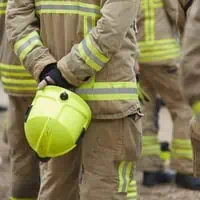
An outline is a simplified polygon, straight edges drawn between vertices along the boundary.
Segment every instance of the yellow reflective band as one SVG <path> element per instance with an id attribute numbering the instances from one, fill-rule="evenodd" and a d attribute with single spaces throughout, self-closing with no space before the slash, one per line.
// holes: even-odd
<path id="1" fill-rule="evenodd" d="M 22 198 L 10 197 L 9 200 L 37 200 L 37 198 Z"/>
<path id="2" fill-rule="evenodd" d="M 192 149 L 190 150 L 174 149 L 172 147 L 171 152 L 171 156 L 174 158 L 179 159 L 177 158 L 184 159 L 184 158 L 187 159 L 192 160 L 193 158 L 193 154 Z"/>
<path id="3" fill-rule="evenodd" d="M 92 43 L 90 36 L 88 35 L 79 45 L 79 50 L 81 57 L 89 66 L 97 71 L 100 71 L 109 60 L 109 58 L 103 55 L 102 52 L 95 47 Z"/>
<path id="4" fill-rule="evenodd" d="M 88 37 L 87 36 L 92 29 L 92 28 L 96 26 L 96 22 L 98 18 L 89 16 L 84 16 L 84 37 Z"/>
<path id="5" fill-rule="evenodd" d="M 129 185 L 128 187 L 127 196 L 127 200 L 136 200 L 137 198 L 137 190 L 136 181 L 134 180 L 132 180 Z"/>
<path id="6" fill-rule="evenodd" d="M 121 162 L 118 169 L 119 183 L 118 192 L 126 192 L 128 191 L 128 187 L 130 183 L 131 179 L 131 174 L 133 167 L 133 163 L 131 162 L 125 161 L 121 161 Z"/>
<path id="7" fill-rule="evenodd" d="M 157 136 L 143 136 L 143 145 L 150 145 L 155 144 L 159 144 L 158 141 L 158 140 Z M 153 132 L 152 134 L 154 134 Z"/>
<path id="8" fill-rule="evenodd" d="M 86 16 L 96 16 L 100 17 L 101 15 L 100 11 L 101 7 L 96 5 L 92 4 L 83 3 L 79 1 L 75 2 L 77 1 L 36 1 L 36 10 L 37 14 L 45 14 L 49 13 L 62 14 L 74 14 Z"/>
<path id="9" fill-rule="evenodd" d="M 93 84 L 94 85 L 87 84 L 77 89 L 76 92 L 78 94 L 85 100 L 88 101 L 96 101 L 105 100 L 103 101 L 110 100 L 138 100 L 137 90 L 136 83 L 130 82 L 97 82 Z"/>
<path id="10" fill-rule="evenodd" d="M 29 79 L 31 80 L 22 80 L 18 79 L 8 78 L 2 77 L 2 81 L 5 85 L 6 84 L 18 85 L 16 84 L 20 85 L 24 85 L 25 87 L 31 85 L 36 87 L 36 81 L 34 80 Z"/>
<path id="11" fill-rule="evenodd" d="M 11 77 L 31 79 L 32 77 L 31 75 L 23 66 L 19 65 L 11 65 L 0 63 L 0 71 L 1 75 L 7 77 Z"/>
<path id="12" fill-rule="evenodd" d="M 143 146 L 142 152 L 142 156 L 153 155 L 160 156 L 160 146 L 158 145 L 153 145 L 149 146 Z"/>
<path id="13" fill-rule="evenodd" d="M 161 151 L 160 153 L 160 157 L 163 161 L 167 161 L 170 160 L 170 156 L 171 158 L 170 153 L 169 151 Z"/>
<path id="14" fill-rule="evenodd" d="M 0 15 L 5 15 L 6 13 L 7 2 L 4 2 L 0 3 Z"/>
<path id="15" fill-rule="evenodd" d="M 142 63 L 149 62 L 154 62 L 159 61 L 172 59 L 180 57 L 180 49 L 178 48 L 176 49 L 169 50 L 158 52 L 152 52 L 152 53 L 150 52 L 141 54 L 140 59 L 139 57 L 139 61 Z"/>
<path id="16" fill-rule="evenodd" d="M 15 54 L 19 57 L 21 62 L 23 62 L 28 53 L 34 49 L 35 47 L 39 46 L 43 46 L 42 42 L 41 42 L 39 34 L 35 31 L 34 31 L 18 41 L 19 42 L 16 42 L 14 46 L 14 50 Z"/>
<path id="17" fill-rule="evenodd" d="M 192 148 L 191 141 L 192 140 L 180 139 L 175 139 L 172 144 L 172 147 L 175 148 L 177 147 L 178 148 L 191 149 Z"/>
<path id="18" fill-rule="evenodd" d="M 192 106 L 192 109 L 195 115 L 198 116 L 200 112 L 200 101 L 195 102 Z"/>

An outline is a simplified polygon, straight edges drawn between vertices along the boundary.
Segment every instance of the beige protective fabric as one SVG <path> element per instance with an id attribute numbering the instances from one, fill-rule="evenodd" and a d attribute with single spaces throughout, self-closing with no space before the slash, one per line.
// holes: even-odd
<path id="1" fill-rule="evenodd" d="M 78 147 L 71 152 L 63 156 L 52 159 L 47 163 L 43 164 L 42 165 L 41 169 L 42 174 L 41 181 L 41 186 L 39 194 L 38 200 L 64 200 L 69 199 L 78 200 L 80 199 L 79 194 L 79 187 L 80 177 L 79 179 L 81 164 L 81 145 L 78 146 Z"/>
<path id="2" fill-rule="evenodd" d="M 193 118 L 190 123 L 191 134 L 191 138 L 193 150 L 193 171 L 194 175 L 200 177 L 200 125 L 199 121 L 194 118 Z"/>
<path id="3" fill-rule="evenodd" d="M 199 79 L 200 81 L 199 70 L 199 63 L 200 65 L 199 53 L 200 45 L 198 36 L 200 32 L 199 24 L 200 20 L 199 11 L 200 13 L 200 2 L 196 0 L 194 0 L 192 6 L 191 6 L 189 15 L 187 17 L 187 21 L 185 26 L 185 30 L 183 40 L 183 58 L 181 63 L 182 69 L 182 77 L 183 85 L 185 89 L 184 92 L 187 99 L 190 105 L 192 106 L 196 103 L 200 101 L 200 97 L 199 88 L 200 84 Z M 191 136 L 193 148 L 194 162 L 194 173 L 196 176 L 200 176 L 200 148 L 199 150 L 200 142 L 200 124 L 198 116 L 198 112 L 197 114 L 197 120 L 195 117 L 191 122 Z"/>
<path id="4" fill-rule="evenodd" d="M 8 43 L 7 36 L 5 28 L 5 22 L 6 8 L 7 0 L 0 0 L 0 25 L 1 29 L 0 34 L 0 76 L 3 87 L 6 93 L 13 96 L 21 96 L 23 97 L 34 96 L 36 88 L 36 82 L 32 77 L 30 73 L 20 64 L 19 60 L 16 56 Z"/>
<path id="5" fill-rule="evenodd" d="M 24 114 L 28 106 L 31 102 L 33 98 L 28 98 L 9 96 L 8 119 L 7 124 L 7 128 L 6 132 L 10 149 L 11 167 L 12 174 L 11 187 L 11 196 L 17 199 L 25 199 L 30 198 L 36 199 L 39 191 L 40 184 L 40 180 L 39 163 L 35 155 L 29 146 L 25 137 L 24 128 Z"/>
<path id="6" fill-rule="evenodd" d="M 93 0 L 63 1 L 63 7 L 67 9 L 62 9 L 61 3 L 56 7 L 56 1 L 51 1 L 47 6 L 46 1 L 38 0 L 22 0 L 16 1 L 8 0 L 7 29 L 9 42 L 24 65 L 37 80 L 42 70 L 49 64 L 57 62 L 63 76 L 72 85 L 84 87 L 84 84 L 89 83 L 89 87 L 90 91 L 88 93 L 88 87 L 77 91 L 86 101 L 89 94 L 99 95 L 98 98 L 103 98 L 109 95 L 110 91 L 118 92 L 122 96 L 120 100 L 112 99 L 112 92 L 107 100 L 102 100 L 98 101 L 95 99 L 88 101 L 93 113 L 93 118 L 104 119 L 117 119 L 125 117 L 135 112 L 139 106 L 136 89 L 124 88 L 128 83 L 135 84 L 135 74 L 132 68 L 135 62 L 135 58 L 137 53 L 137 49 L 134 28 L 134 23 L 138 10 L 139 0 Z M 135 98 L 124 98 L 130 92 L 133 97 L 136 92 Z M 105 88 L 98 85 L 102 83 L 108 83 Z M 24 13 L 20 10 L 22 5 Z M 111 86 L 114 82 L 115 86 Z"/>
<path id="7" fill-rule="evenodd" d="M 91 200 L 95 199 L 102 200 L 122 200 L 126 199 L 137 200 L 136 184 L 134 170 L 141 153 L 141 139 L 142 135 L 140 112 L 137 114 L 118 120 L 94 120 L 88 130 L 83 139 L 83 170 L 81 186 L 80 199 L 83 200 Z"/>
<path id="8" fill-rule="evenodd" d="M 176 169 L 178 172 L 187 173 L 192 173 L 192 148 L 190 143 L 189 128 L 189 121 L 192 116 L 191 110 L 184 100 L 183 98 L 182 91 L 179 80 L 179 69 L 174 65 L 158 65 L 156 63 L 150 64 L 140 65 L 140 83 L 145 92 L 149 95 L 153 102 L 155 101 L 156 94 L 160 94 L 169 110 L 174 124 L 173 133 L 173 139 L 171 148 L 172 168 Z M 163 168 L 162 162 L 160 158 L 160 150 L 158 141 L 157 136 L 157 130 L 154 123 L 154 106 L 151 102 L 147 103 L 143 106 L 143 111 L 145 115 L 143 119 L 143 136 L 144 141 L 143 148 L 143 155 L 141 163 L 141 167 L 146 171 L 153 170 L 157 170 Z"/>

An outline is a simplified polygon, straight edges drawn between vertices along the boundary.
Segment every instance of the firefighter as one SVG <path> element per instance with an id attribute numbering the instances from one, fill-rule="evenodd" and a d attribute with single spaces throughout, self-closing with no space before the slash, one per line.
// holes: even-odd
<path id="1" fill-rule="evenodd" d="M 181 85 L 179 81 L 180 71 L 178 64 L 180 57 L 180 46 L 177 40 L 177 34 L 174 33 L 174 13 L 169 13 L 169 9 L 168 6 L 170 2 L 161 0 L 156 1 L 142 0 L 141 3 L 141 14 L 138 23 L 138 37 L 140 50 L 141 52 L 139 60 L 140 68 L 140 84 L 143 89 L 149 96 L 152 102 L 155 102 L 155 100 L 157 93 L 161 96 L 170 112 L 174 124 L 173 133 L 173 140 L 171 146 L 171 167 L 177 171 L 175 181 L 178 186 L 195 190 L 200 188 L 200 180 L 192 176 L 192 149 L 189 134 L 189 121 L 192 117 L 192 113 L 190 108 L 185 101 L 183 97 Z M 143 150 L 140 168 L 144 171 L 143 184 L 147 186 L 151 186 L 172 180 L 173 176 L 163 170 L 163 163 L 160 154 L 160 146 L 157 137 L 158 130 L 154 124 L 154 110 L 155 104 L 150 103 L 144 103 L 143 109 L 145 114 L 143 122 Z"/>
<path id="2" fill-rule="evenodd" d="M 82 147 L 82 171 L 80 196 L 82 200 L 95 199 L 103 199 L 107 200 L 128 198 L 137 199 L 136 184 L 134 173 L 136 162 L 140 155 L 141 149 L 141 115 L 137 92 L 135 73 L 132 68 L 135 62 L 136 48 L 135 33 L 133 27 L 139 4 L 139 0 L 82 0 L 72 1 L 20 0 L 16 1 L 8 0 L 7 30 L 9 41 L 16 54 L 25 67 L 34 77 L 39 84 L 37 88 L 42 89 L 48 84 L 63 87 L 74 91 L 88 103 L 92 112 L 92 121 L 82 141 L 82 146 L 78 145 L 74 150 L 64 156 L 58 157 L 59 161 L 53 165 L 48 163 L 48 170 L 45 183 L 43 182 L 39 199 L 58 200 L 79 199 L 77 186 L 79 170 L 79 163 L 81 156 L 80 148 Z M 64 180 L 65 193 L 60 192 L 58 184 Z"/>
<path id="3" fill-rule="evenodd" d="M 182 70 L 182 78 L 184 90 L 185 95 L 189 103 L 193 110 L 194 115 L 193 119 L 190 124 L 191 132 L 191 138 L 193 146 L 193 156 L 194 160 L 193 164 L 194 170 L 194 175 L 200 177 L 200 152 L 199 148 L 200 140 L 200 132 L 199 113 L 200 109 L 199 104 L 199 78 L 200 80 L 199 73 L 199 51 L 200 45 L 198 35 L 200 32 L 199 25 L 200 19 L 199 15 L 200 9 L 200 2 L 196 0 L 190 1 L 183 1 L 179 0 L 178 8 L 178 12 L 179 12 L 177 21 L 178 23 L 178 27 L 183 27 L 180 29 L 180 33 L 184 33 L 182 42 L 183 50 L 183 57 L 181 62 Z M 187 18 L 187 23 L 186 21 Z"/>
<path id="4" fill-rule="evenodd" d="M 10 47 L 7 40 L 7 35 L 5 29 L 5 19 L 7 0 L 0 0 L 0 25 L 1 29 L 0 34 L 0 71 L 2 84 L 5 91 L 8 95 L 9 102 L 8 111 L 8 117 L 6 129 L 6 134 L 8 141 L 10 153 L 11 165 L 11 176 L 12 178 L 11 183 L 10 200 L 18 200 L 25 199 L 36 200 L 39 191 L 40 183 L 39 162 L 36 158 L 34 153 L 33 153 L 26 140 L 23 127 L 24 121 L 24 114 L 28 106 L 31 102 L 36 90 L 36 82 L 32 78 L 29 72 L 22 66 Z"/>

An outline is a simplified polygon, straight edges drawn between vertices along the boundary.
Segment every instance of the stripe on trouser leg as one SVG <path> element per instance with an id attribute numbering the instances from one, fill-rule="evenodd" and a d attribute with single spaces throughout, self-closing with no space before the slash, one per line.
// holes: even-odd
<path id="1" fill-rule="evenodd" d="M 129 185 L 128 187 L 127 196 L 127 200 L 136 200 L 137 198 L 137 190 L 136 181 L 134 180 L 132 180 Z"/>
<path id="2" fill-rule="evenodd" d="M 121 161 L 121 162 L 118 169 L 119 183 L 118 192 L 126 192 L 128 191 L 128 187 L 131 181 L 131 174 L 133 166 L 133 163 L 128 161 Z"/>
<path id="3" fill-rule="evenodd" d="M 9 200 L 37 200 L 37 198 L 22 198 L 10 197 Z"/>

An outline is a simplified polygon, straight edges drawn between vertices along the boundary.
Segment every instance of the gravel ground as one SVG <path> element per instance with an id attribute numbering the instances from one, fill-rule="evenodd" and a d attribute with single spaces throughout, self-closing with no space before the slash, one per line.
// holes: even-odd
<path id="1" fill-rule="evenodd" d="M 138 172 L 137 178 L 138 178 L 139 193 L 140 193 L 141 200 L 195 200 L 200 200 L 200 192 L 195 192 L 188 190 L 177 188 L 175 184 L 159 186 L 159 187 L 148 188 L 142 187 L 140 183 L 141 183 L 142 174 Z M 2 138 L 5 122 L 6 113 L 0 113 L 0 200 L 8 200 L 9 182 L 10 184 L 11 177 L 9 172 L 10 168 L 10 166 L 8 156 L 8 149 L 7 145 L 3 142 Z M 172 125 L 167 110 L 163 109 L 161 113 L 162 125 L 162 126 L 159 138 L 162 140 L 168 140 L 172 139 L 170 134 L 172 129 Z M 0 106 L 4 98 L 3 103 L 6 104 L 6 97 L 3 98 L 3 94 L 0 90 Z"/>

